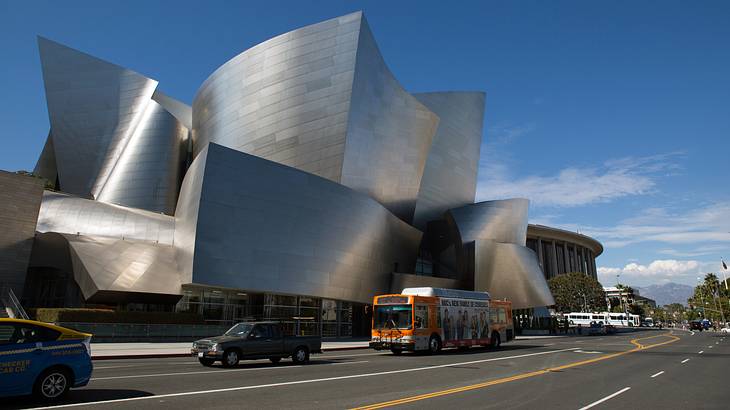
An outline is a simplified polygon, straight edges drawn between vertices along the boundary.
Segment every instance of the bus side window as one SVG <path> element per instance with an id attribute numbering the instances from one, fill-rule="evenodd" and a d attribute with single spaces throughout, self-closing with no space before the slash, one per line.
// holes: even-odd
<path id="1" fill-rule="evenodd" d="M 499 323 L 503 324 L 506 323 L 506 313 L 504 308 L 499 308 L 498 315 L 499 313 Z"/>
<path id="2" fill-rule="evenodd" d="M 415 307 L 414 322 L 415 328 L 419 329 L 428 328 L 428 307 L 423 305 L 416 305 Z"/>
<path id="3" fill-rule="evenodd" d="M 494 324 L 499 322 L 499 317 L 498 313 L 497 308 L 490 308 L 490 322 Z"/>

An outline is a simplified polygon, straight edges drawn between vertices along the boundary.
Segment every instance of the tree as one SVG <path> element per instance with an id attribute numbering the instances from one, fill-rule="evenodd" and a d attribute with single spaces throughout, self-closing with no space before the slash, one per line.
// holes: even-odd
<path id="1" fill-rule="evenodd" d="M 606 303 L 605 294 L 600 283 L 591 277 L 581 272 L 573 272 L 559 275 L 550 279 L 548 283 L 556 303 L 556 310 L 560 312 L 599 311 L 606 311 Z"/>
<path id="2" fill-rule="evenodd" d="M 635 303 L 633 303 L 628 306 L 628 313 L 636 315 L 638 315 L 641 317 L 645 317 L 645 310 L 642 306 Z"/>

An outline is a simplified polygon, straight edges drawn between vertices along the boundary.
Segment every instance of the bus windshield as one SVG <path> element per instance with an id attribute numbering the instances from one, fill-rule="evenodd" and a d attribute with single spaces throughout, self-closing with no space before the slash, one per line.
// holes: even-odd
<path id="1" fill-rule="evenodd" d="M 375 328 L 386 328 L 411 329 L 411 317 L 412 305 L 382 305 L 375 308 L 374 321 Z"/>

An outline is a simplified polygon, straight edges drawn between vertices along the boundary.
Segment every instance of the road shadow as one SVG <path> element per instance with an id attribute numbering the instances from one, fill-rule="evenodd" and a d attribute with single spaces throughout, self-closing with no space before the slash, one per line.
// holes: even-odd
<path id="1" fill-rule="evenodd" d="M 76 390 L 70 390 L 67 396 L 60 400 L 53 402 L 49 402 L 41 400 L 32 396 L 16 396 L 3 398 L 1 403 L 0 408 L 5 409 L 24 409 L 48 406 L 93 402 L 110 400 L 152 396 L 153 393 L 138 390 L 122 389 L 104 389 L 85 388 Z"/>

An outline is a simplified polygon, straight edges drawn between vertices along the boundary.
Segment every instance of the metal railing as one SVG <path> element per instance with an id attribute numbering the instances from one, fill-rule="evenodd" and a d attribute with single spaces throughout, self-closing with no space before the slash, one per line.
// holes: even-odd
<path id="1" fill-rule="evenodd" d="M 7 312 L 8 316 L 12 318 L 23 319 L 29 319 L 29 317 L 25 311 L 11 288 L 7 286 L 2 286 L 0 289 L 0 300 L 1 308 Z"/>

